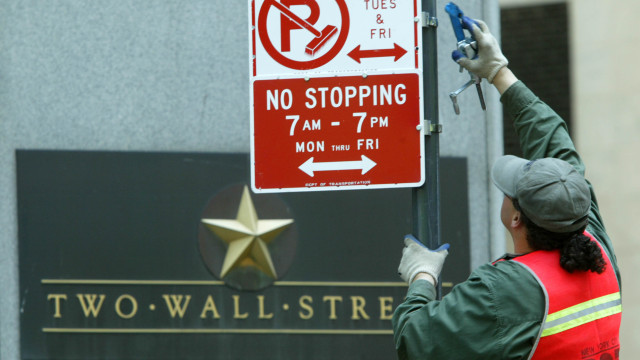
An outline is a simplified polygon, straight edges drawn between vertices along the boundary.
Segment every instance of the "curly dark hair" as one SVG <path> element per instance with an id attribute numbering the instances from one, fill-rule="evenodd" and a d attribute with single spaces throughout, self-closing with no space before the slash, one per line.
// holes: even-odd
<path id="1" fill-rule="evenodd" d="M 586 226 L 576 231 L 565 233 L 558 233 L 549 231 L 538 226 L 522 211 L 517 199 L 512 199 L 514 208 L 520 212 L 521 218 L 527 229 L 527 240 L 530 246 L 536 250 L 548 250 L 561 249 L 560 265 L 566 270 L 571 273 L 574 271 L 591 271 L 600 274 L 605 270 L 606 264 L 600 247 L 588 237 L 584 233 Z"/>

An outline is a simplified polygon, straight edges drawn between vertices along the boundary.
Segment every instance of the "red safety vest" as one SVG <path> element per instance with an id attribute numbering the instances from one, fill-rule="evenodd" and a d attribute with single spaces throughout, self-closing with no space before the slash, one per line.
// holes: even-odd
<path id="1" fill-rule="evenodd" d="M 569 273 L 560 266 L 560 250 L 547 251 L 539 250 L 513 259 L 532 273 L 539 283 L 545 294 L 546 302 L 546 309 L 540 332 L 528 359 L 550 359 L 613 360 L 619 358 L 619 331 L 621 319 L 621 297 L 619 285 L 611 263 L 604 250 L 590 233 L 584 233 L 599 245 L 606 262 L 605 272 L 599 274 L 589 271 L 576 271 Z"/>

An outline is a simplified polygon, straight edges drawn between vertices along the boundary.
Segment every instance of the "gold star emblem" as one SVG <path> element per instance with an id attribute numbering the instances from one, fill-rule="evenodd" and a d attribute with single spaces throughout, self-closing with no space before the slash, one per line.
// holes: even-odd
<path id="1" fill-rule="evenodd" d="M 238 267 L 253 266 L 272 278 L 277 280 L 277 275 L 267 245 L 271 242 L 292 223 L 293 219 L 259 220 L 248 189 L 245 185 L 238 212 L 235 220 L 227 219 L 202 219 L 203 224 L 227 244 L 227 251 L 223 263 L 220 278 L 224 278 L 230 271 Z"/>

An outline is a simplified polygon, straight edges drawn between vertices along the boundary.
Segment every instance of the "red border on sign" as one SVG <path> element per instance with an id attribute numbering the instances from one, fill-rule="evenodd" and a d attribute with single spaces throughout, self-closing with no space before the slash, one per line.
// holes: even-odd
<path id="1" fill-rule="evenodd" d="M 252 12 L 251 10 L 252 20 L 252 56 L 253 54 L 252 62 L 253 76 L 255 77 L 257 73 L 256 56 L 255 58 L 256 52 L 256 40 L 255 19 L 255 0 L 251 0 L 251 6 Z"/>
<path id="2" fill-rule="evenodd" d="M 419 69 L 419 58 L 418 29 L 419 25 L 418 22 L 414 22 L 414 45 L 415 61 L 415 65 L 416 69 Z M 417 0 L 414 0 L 414 18 L 417 18 L 418 14 L 418 11 Z"/>
<path id="3" fill-rule="evenodd" d="M 316 59 L 308 61 L 298 61 L 290 59 L 284 56 L 274 47 L 269 38 L 266 24 L 269 11 L 272 5 L 265 6 L 261 6 L 258 18 L 258 32 L 263 46 L 269 55 L 276 61 L 282 65 L 291 69 L 302 70 L 307 70 L 317 68 L 324 65 L 333 59 L 340 51 L 344 45 L 348 37 L 350 21 L 348 10 L 345 0 L 335 0 L 340 10 L 342 16 L 341 29 L 337 40 L 333 47 L 324 55 Z"/>

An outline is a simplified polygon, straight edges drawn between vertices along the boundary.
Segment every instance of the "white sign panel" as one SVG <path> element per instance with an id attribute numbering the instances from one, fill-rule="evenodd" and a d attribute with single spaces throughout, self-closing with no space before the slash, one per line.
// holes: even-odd
<path id="1" fill-rule="evenodd" d="M 254 0 L 251 10 L 251 19 L 253 67 L 253 77 L 266 78 L 301 75 L 358 73 L 383 71 L 387 73 L 400 70 L 417 72 L 421 67 L 421 35 L 419 19 L 419 0 Z"/>

